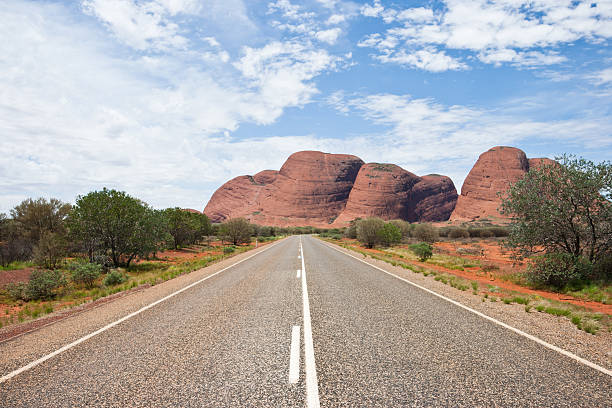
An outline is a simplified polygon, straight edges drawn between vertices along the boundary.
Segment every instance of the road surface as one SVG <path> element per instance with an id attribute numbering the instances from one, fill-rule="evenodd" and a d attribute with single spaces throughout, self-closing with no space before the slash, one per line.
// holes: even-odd
<path id="1" fill-rule="evenodd" d="M 0 407 L 64 407 L 87 406 L 148 407 L 155 406 L 206 407 L 294 407 L 497 406 L 578 406 L 605 407 L 612 401 L 612 377 L 374 268 L 312 237 L 296 235 L 241 258 L 239 264 L 223 269 L 156 304 L 135 295 L 0 344 Z M 117 312 L 117 305 L 136 299 L 140 302 Z M 120 322 L 116 321 L 132 312 L 132 316 Z"/>

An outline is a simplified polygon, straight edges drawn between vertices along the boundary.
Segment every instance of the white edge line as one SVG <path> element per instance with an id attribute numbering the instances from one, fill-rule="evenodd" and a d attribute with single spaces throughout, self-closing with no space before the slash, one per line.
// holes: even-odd
<path id="1" fill-rule="evenodd" d="M 476 310 L 444 296 L 433 291 L 392 273 L 370 263 L 353 255 L 336 248 L 327 242 L 321 241 L 330 248 L 351 257 L 385 273 L 409 284 L 473 313 L 485 319 L 512 331 L 541 345 L 577 361 L 585 365 L 610 376 L 612 376 L 612 371 L 605 368 L 563 349 L 549 343 L 539 338 L 507 324 Z"/>
<path id="2" fill-rule="evenodd" d="M 300 237 L 300 251 L 302 255 L 302 284 L 303 306 L 304 340 L 306 379 L 306 396 L 307 402 L 306 406 L 309 408 L 319 408 L 320 406 L 317 375 L 313 343 L 311 321 L 307 288 L 306 275 L 301 236 Z"/>
<path id="3" fill-rule="evenodd" d="M 36 360 L 22 367 L 7 374 L 0 378 L 0 384 L 38 365 L 50 359 L 107 330 L 171 298 L 182 292 L 207 280 L 251 258 L 264 252 L 268 249 L 276 245 L 282 241 L 277 242 L 264 248 L 264 249 L 241 260 L 216 272 L 168 295 L 163 298 L 158 300 L 107 325 L 87 335 L 82 337 L 75 341 L 64 346 L 59 349 Z"/>
<path id="4" fill-rule="evenodd" d="M 290 348 L 289 373 L 289 383 L 297 383 L 299 378 L 300 358 L 300 325 L 294 325 L 292 329 L 291 343 Z"/>
<path id="5" fill-rule="evenodd" d="M 296 277 L 299 279 L 301 276 L 301 269 L 298 269 L 296 273 Z"/>

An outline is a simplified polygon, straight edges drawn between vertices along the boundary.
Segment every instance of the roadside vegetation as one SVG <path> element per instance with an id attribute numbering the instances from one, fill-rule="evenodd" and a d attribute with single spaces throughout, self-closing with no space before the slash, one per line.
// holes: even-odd
<path id="1" fill-rule="evenodd" d="M 244 219 L 232 219 L 220 224 L 211 224 L 205 214 L 176 208 L 155 210 L 140 200 L 120 191 L 104 189 L 78 197 L 74 206 L 55 199 L 27 199 L 15 207 L 8 216 L 0 213 L 0 327 L 38 317 L 51 312 L 145 285 L 152 285 L 201 268 L 224 258 L 244 252 L 263 242 L 274 240 L 289 233 L 301 233 L 297 230 L 257 226 Z"/>
<path id="2" fill-rule="evenodd" d="M 597 164 L 563 155 L 555 163 L 530 170 L 524 178 L 512 186 L 502 197 L 502 211 L 511 217 L 509 225 L 492 225 L 485 220 L 459 225 L 412 224 L 401 220 L 386 221 L 377 218 L 355 219 L 341 236 L 320 235 L 356 252 L 424 275 L 463 291 L 469 291 L 487 301 L 523 305 L 526 312 L 541 312 L 567 318 L 580 329 L 593 334 L 602 328 L 612 330 L 611 314 L 593 312 L 581 306 L 552 299 L 556 293 L 566 294 L 580 301 L 596 302 L 606 305 L 612 304 L 612 168 L 609 162 Z M 487 252 L 496 247 L 503 261 L 495 262 L 487 258 Z M 548 297 L 533 293 L 552 293 Z M 497 281 L 498 285 L 488 284 Z"/>

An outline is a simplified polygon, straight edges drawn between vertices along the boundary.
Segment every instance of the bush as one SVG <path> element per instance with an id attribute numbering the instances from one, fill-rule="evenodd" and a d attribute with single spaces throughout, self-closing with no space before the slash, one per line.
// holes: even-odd
<path id="1" fill-rule="evenodd" d="M 420 261 L 423 262 L 432 257 L 433 253 L 432 246 L 429 244 L 425 242 L 420 242 L 422 243 L 410 245 L 410 248 L 413 253 L 418 256 Z"/>
<path id="2" fill-rule="evenodd" d="M 33 271 L 25 291 L 25 296 L 27 300 L 48 299 L 54 297 L 58 288 L 65 285 L 66 281 L 63 274 L 58 270 L 36 270 Z"/>
<path id="3" fill-rule="evenodd" d="M 118 270 L 114 269 L 114 270 L 110 271 L 104 280 L 104 285 L 107 286 L 112 286 L 120 284 L 124 282 L 128 279 L 126 275 Z"/>
<path id="4" fill-rule="evenodd" d="M 415 227 L 413 234 L 414 237 L 423 242 L 432 243 L 438 240 L 439 236 L 437 229 L 430 224 L 420 224 Z"/>
<path id="5" fill-rule="evenodd" d="M 12 283 L 7 284 L 5 288 L 10 297 L 16 300 L 27 300 L 27 288 L 28 284 L 23 282 L 16 283 L 12 282 Z"/>
<path id="6" fill-rule="evenodd" d="M 466 238 L 470 237 L 470 234 L 467 229 L 463 228 L 451 228 L 448 233 L 448 237 L 456 239 L 457 238 Z"/>
<path id="7" fill-rule="evenodd" d="M 401 232 L 402 238 L 406 238 L 410 236 L 411 229 L 411 225 L 409 222 L 402 220 L 396 219 L 398 220 L 392 220 L 389 222 L 399 228 Z"/>
<path id="8" fill-rule="evenodd" d="M 379 243 L 380 239 L 379 232 L 384 227 L 385 223 L 382 219 L 378 218 L 369 218 L 367 219 L 359 220 L 357 223 L 357 238 L 361 243 L 365 244 L 367 248 L 372 248 Z"/>
<path id="9" fill-rule="evenodd" d="M 33 253 L 34 260 L 37 265 L 50 269 L 55 269 L 60 265 L 66 252 L 66 245 L 63 237 L 56 233 L 46 231 L 43 232 Z"/>
<path id="10" fill-rule="evenodd" d="M 557 288 L 561 288 L 569 283 L 584 280 L 592 274 L 593 268 L 592 264 L 586 259 L 582 257 L 576 257 L 567 253 L 556 253 L 552 252 L 535 258 L 533 263 L 529 265 L 525 275 L 528 281 L 537 286 L 552 286 Z"/>
<path id="11" fill-rule="evenodd" d="M 73 282 L 84 285 L 88 288 L 92 288 L 96 280 L 101 274 L 102 267 L 100 265 L 92 263 L 76 264 L 71 277 Z"/>
<path id="12" fill-rule="evenodd" d="M 494 232 L 492 231 L 490 230 L 492 229 L 483 228 L 480 232 L 480 237 L 483 238 L 490 238 L 495 236 Z"/>
<path id="13" fill-rule="evenodd" d="M 108 272 L 113 265 L 113 261 L 112 260 L 109 256 L 101 254 L 97 254 L 93 256 L 92 263 L 100 265 L 104 273 Z"/>
<path id="14" fill-rule="evenodd" d="M 378 232 L 378 237 L 380 243 L 386 246 L 390 246 L 394 244 L 400 243 L 402 239 L 402 233 L 400 228 L 392 223 L 386 223 Z"/>
<path id="15" fill-rule="evenodd" d="M 223 253 L 226 254 L 230 254 L 234 252 L 235 251 L 235 247 L 233 246 L 227 246 L 223 248 Z"/>

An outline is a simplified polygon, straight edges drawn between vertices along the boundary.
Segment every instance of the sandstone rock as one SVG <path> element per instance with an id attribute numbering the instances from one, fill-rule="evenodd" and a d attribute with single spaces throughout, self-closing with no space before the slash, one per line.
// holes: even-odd
<path id="1" fill-rule="evenodd" d="M 313 151 L 293 153 L 278 171 L 267 170 L 252 176 L 241 176 L 228 181 L 214 193 L 204 211 L 213 222 L 221 222 L 229 218 L 244 217 L 257 224 L 279 226 L 311 226 L 320 227 L 343 226 L 353 219 L 374 216 L 389 220 L 398 218 L 410 221 L 442 221 L 447 220 L 456 202 L 457 194 L 454 185 L 448 177 L 436 175 L 419 177 L 395 165 L 372 163 L 364 165 L 362 160 L 353 155 L 331 154 Z"/>
<path id="2" fill-rule="evenodd" d="M 501 204 L 501 199 L 497 193 L 503 193 L 514 183 L 521 179 L 529 170 L 530 166 L 536 167 L 540 165 L 555 162 L 547 158 L 528 159 L 523 151 L 514 147 L 497 146 L 480 155 L 478 160 L 465 180 L 455 208 L 450 217 L 451 221 L 463 221 L 489 219 L 501 219 L 508 218 L 498 212 Z"/>
<path id="3" fill-rule="evenodd" d="M 204 211 L 214 222 L 221 222 L 227 218 L 244 217 L 254 222 L 264 225 L 289 226 L 307 225 L 320 226 L 329 225 L 338 215 L 343 210 L 354 181 L 363 161 L 356 156 L 307 151 L 292 154 L 278 172 L 267 170 L 252 176 L 239 176 L 227 182 L 214 193 Z"/>
<path id="4" fill-rule="evenodd" d="M 438 221 L 447 220 L 455 204 L 457 193 L 451 180 L 447 177 L 434 175 L 419 177 L 393 164 L 368 163 L 361 167 L 345 208 L 334 224 L 342 227 L 355 218 L 378 217 L 386 220 L 401 219 L 412 222 L 417 221 Z"/>
<path id="5" fill-rule="evenodd" d="M 453 182 L 449 177 L 435 174 L 422 176 L 420 181 L 413 187 L 413 198 L 416 202 L 415 209 L 415 220 L 433 222 L 448 220 L 456 205 L 458 195 Z"/>

